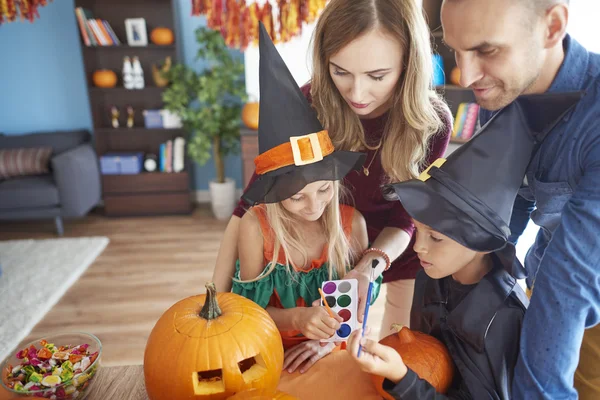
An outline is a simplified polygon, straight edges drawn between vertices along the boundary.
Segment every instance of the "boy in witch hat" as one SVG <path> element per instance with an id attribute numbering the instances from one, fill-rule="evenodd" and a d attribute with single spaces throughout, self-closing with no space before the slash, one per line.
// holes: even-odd
<path id="1" fill-rule="evenodd" d="M 414 248 L 424 269 L 417 275 L 411 315 L 411 329 L 435 336 L 446 345 L 455 365 L 455 379 L 446 397 L 436 392 L 434 388 L 406 366 L 396 351 L 371 340 L 361 339 L 358 331 L 349 339 L 348 348 L 363 370 L 386 377 L 382 388 L 396 399 L 509 399 L 513 374 L 519 350 L 519 335 L 528 300 L 517 279 L 525 278 L 524 269 L 515 256 L 515 247 L 507 240 L 510 234 L 509 225 L 512 207 L 534 149 L 545 136 L 581 98 L 579 93 L 520 96 L 480 129 L 477 136 L 449 156 L 447 160 L 439 159 L 417 179 L 390 185 L 387 194 L 399 199 L 413 219 L 417 229 Z M 360 342 L 365 348 L 359 359 L 355 352 Z"/>
<path id="2" fill-rule="evenodd" d="M 329 338 L 346 323 L 340 316 L 331 317 L 323 307 L 318 306 L 320 297 L 318 290 L 324 281 L 342 279 L 368 244 L 366 225 L 363 216 L 352 207 L 340 204 L 340 180 L 353 170 L 361 168 L 364 158 L 363 153 L 335 150 L 327 132 L 322 126 L 261 24 L 260 29 L 260 84 L 259 155 L 255 158 L 256 172 L 260 177 L 248 187 L 243 196 L 248 203 L 254 205 L 241 220 L 238 246 L 239 254 L 232 291 L 252 300 L 266 309 L 280 330 L 286 350 L 284 368 L 291 372 L 301 365 L 301 373 L 335 347 L 333 342 L 321 347 L 319 340 Z"/>

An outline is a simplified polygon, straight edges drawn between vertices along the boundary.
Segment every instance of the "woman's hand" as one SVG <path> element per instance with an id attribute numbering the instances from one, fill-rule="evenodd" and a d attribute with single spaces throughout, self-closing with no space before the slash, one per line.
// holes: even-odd
<path id="1" fill-rule="evenodd" d="M 285 351 L 283 369 L 288 371 L 289 373 L 293 373 L 296 369 L 302 365 L 299 371 L 301 373 L 305 372 L 317 361 L 330 353 L 335 347 L 335 343 L 327 343 L 324 345 L 317 340 L 311 340 L 299 344 Z"/>
<path id="2" fill-rule="evenodd" d="M 376 279 L 381 273 L 385 267 L 386 264 L 384 258 L 378 257 L 376 253 L 366 253 L 356 265 L 355 268 L 346 274 L 343 279 L 357 279 L 358 283 L 358 302 L 357 309 L 358 313 L 357 318 L 358 322 L 362 324 L 364 315 L 369 283 L 373 260 L 377 259 L 379 262 L 378 266 L 374 272 L 373 278 Z"/>
<path id="3" fill-rule="evenodd" d="M 311 307 L 298 307 L 295 309 L 294 329 L 301 331 L 304 336 L 308 338 L 317 340 L 330 338 L 340 327 L 340 325 L 343 320 L 339 315 L 334 314 L 334 318 L 332 318 L 326 310 L 324 306 L 320 306 L 320 301 L 316 300 Z"/>
<path id="4" fill-rule="evenodd" d="M 381 376 L 397 384 L 406 374 L 408 370 L 401 356 L 392 348 L 388 346 L 382 345 L 375 341 L 367 338 L 362 338 L 362 329 L 358 329 L 350 335 L 347 345 L 347 350 L 363 371 L 369 373 Z M 362 345 L 361 355 L 358 357 L 359 344 Z"/>

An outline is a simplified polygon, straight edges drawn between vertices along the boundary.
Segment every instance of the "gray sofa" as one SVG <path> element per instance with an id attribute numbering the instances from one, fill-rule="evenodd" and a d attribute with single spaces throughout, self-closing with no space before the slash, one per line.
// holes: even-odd
<path id="1" fill-rule="evenodd" d="M 91 134 L 86 131 L 69 131 L 67 132 L 55 132 L 20 135 L 0 135 L 0 149 L 43 147 L 49 146 L 53 148 L 50 164 L 50 175 L 29 176 L 0 180 L 0 220 L 16 220 L 54 218 L 58 235 L 63 235 L 62 218 L 85 216 L 101 200 L 101 182 L 97 157 L 91 143 Z"/>

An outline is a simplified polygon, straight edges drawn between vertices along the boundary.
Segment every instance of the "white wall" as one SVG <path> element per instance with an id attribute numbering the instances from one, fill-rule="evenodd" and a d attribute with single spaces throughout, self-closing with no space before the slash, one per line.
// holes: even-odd
<path id="1" fill-rule="evenodd" d="M 310 42 L 316 23 L 308 25 L 304 24 L 302 34 L 286 43 L 277 44 L 276 47 L 298 85 L 302 86 L 310 80 L 312 68 L 311 66 L 312 58 L 309 49 L 311 49 Z M 245 68 L 246 90 L 251 99 L 259 100 L 259 55 L 258 46 L 251 46 L 244 52 L 245 64 Z"/>
<path id="2" fill-rule="evenodd" d="M 570 5 L 570 11 L 568 31 L 574 38 L 590 51 L 600 53 L 600 23 L 597 21 L 600 16 L 600 0 L 571 0 Z"/>

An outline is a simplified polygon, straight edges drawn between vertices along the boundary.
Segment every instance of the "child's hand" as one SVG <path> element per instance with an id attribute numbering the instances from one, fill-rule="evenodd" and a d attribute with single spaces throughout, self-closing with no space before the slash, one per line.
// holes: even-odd
<path id="1" fill-rule="evenodd" d="M 306 372 L 314 363 L 328 354 L 335 348 L 335 343 L 327 343 L 323 346 L 318 340 L 310 340 L 299 344 L 285 351 L 283 369 L 288 371 L 289 373 L 293 373 L 302 363 L 307 362 L 300 368 L 299 372 L 302 373 Z"/>
<path id="2" fill-rule="evenodd" d="M 392 348 L 388 346 L 382 345 L 373 340 L 365 338 L 361 338 L 362 333 L 362 329 L 358 329 L 351 334 L 347 343 L 347 350 L 359 365 L 362 370 L 366 372 L 384 377 L 397 384 L 407 374 L 407 368 L 403 361 L 401 356 Z M 362 347 L 360 358 L 358 356 L 359 343 Z"/>
<path id="3" fill-rule="evenodd" d="M 334 314 L 335 319 L 331 317 L 324 307 L 320 305 L 320 301 L 316 300 L 312 307 L 296 307 L 297 312 L 295 324 L 295 329 L 300 330 L 304 336 L 310 339 L 325 339 L 329 338 L 340 328 L 340 324 L 344 320 L 339 316 Z"/>

